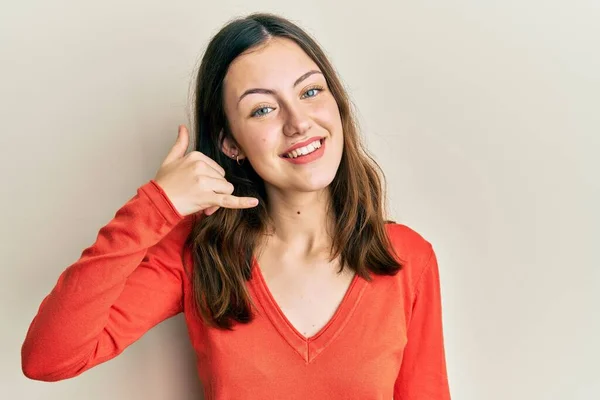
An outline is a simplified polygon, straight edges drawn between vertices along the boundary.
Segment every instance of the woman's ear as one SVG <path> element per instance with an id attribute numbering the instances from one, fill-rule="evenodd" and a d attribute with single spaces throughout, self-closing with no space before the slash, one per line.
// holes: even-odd
<path id="1" fill-rule="evenodd" d="M 220 131 L 220 138 L 222 138 L 222 146 L 221 151 L 229 158 L 236 159 L 237 156 L 241 161 L 245 156 L 238 146 L 233 138 L 229 135 L 224 135 L 224 131 Z"/>

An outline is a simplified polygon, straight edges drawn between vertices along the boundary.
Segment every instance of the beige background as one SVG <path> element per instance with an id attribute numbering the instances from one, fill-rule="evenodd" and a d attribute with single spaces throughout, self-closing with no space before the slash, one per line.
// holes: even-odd
<path id="1" fill-rule="evenodd" d="M 356 103 L 369 146 L 387 173 L 393 217 L 421 232 L 436 246 L 442 274 L 448 366 L 454 400 L 592 400 L 600 398 L 600 324 L 599 219 L 600 81 L 600 4 L 597 0 L 545 1 L 353 1 L 335 4 L 325 1 L 61 1 L 3 0 L 0 13 L 0 147 L 1 189 L 0 397 L 4 399 L 196 399 L 201 398 L 183 320 L 180 316 L 159 325 L 117 358 L 71 380 L 50 384 L 27 380 L 20 371 L 20 347 L 30 320 L 60 274 L 95 238 L 97 232 L 140 185 L 150 179 L 175 138 L 178 123 L 190 123 L 187 110 L 190 80 L 207 40 L 231 17 L 258 10 L 275 11 L 295 20 L 314 34 L 331 56 Z"/>

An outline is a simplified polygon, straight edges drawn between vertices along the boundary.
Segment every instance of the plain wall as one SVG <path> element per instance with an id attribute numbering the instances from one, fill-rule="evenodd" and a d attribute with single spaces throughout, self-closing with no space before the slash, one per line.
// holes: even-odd
<path id="1" fill-rule="evenodd" d="M 437 249 L 441 272 L 448 371 L 454 400 L 592 400 L 600 398 L 600 277 L 599 246 L 600 54 L 600 4 L 597 0 L 545 1 L 352 1 L 348 2 L 304 1 L 44 1 L 3 1 L 0 13 L 0 142 L 1 194 L 0 397 L 4 399 L 201 399 L 192 352 L 181 315 L 162 323 L 118 357 L 73 379 L 51 384 L 26 380 L 20 368 L 20 347 L 37 308 L 62 271 L 75 260 L 138 187 L 152 178 L 176 137 L 178 123 L 190 124 L 189 99 L 195 70 L 208 39 L 229 19 L 253 11 L 274 11 L 295 20 L 316 37 L 334 62 L 356 105 L 367 144 L 387 175 L 391 216 L 423 234 Z"/>

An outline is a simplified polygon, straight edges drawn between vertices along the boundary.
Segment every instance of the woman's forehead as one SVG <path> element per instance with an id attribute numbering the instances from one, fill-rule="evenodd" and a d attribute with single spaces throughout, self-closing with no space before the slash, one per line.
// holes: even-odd
<path id="1" fill-rule="evenodd" d="M 280 38 L 273 38 L 265 44 L 251 50 L 237 57 L 231 64 L 226 75 L 224 84 L 236 93 L 241 93 L 251 87 L 269 88 L 276 89 L 280 87 L 291 87 L 298 77 L 310 70 L 320 70 L 314 61 L 303 51 L 301 47 L 291 40 Z"/>

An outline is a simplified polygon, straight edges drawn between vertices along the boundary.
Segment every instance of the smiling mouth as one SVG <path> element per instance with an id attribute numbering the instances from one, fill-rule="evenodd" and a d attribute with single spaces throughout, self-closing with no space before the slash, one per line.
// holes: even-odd
<path id="1" fill-rule="evenodd" d="M 326 138 L 321 138 L 305 146 L 284 154 L 280 157 L 285 158 L 294 159 L 309 155 L 321 148 L 325 139 Z"/>

